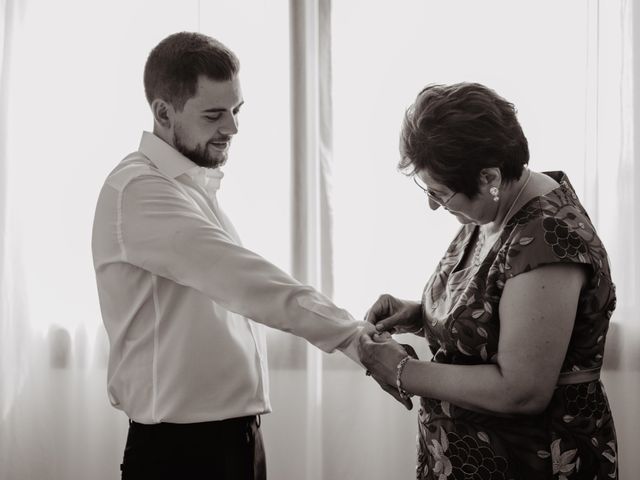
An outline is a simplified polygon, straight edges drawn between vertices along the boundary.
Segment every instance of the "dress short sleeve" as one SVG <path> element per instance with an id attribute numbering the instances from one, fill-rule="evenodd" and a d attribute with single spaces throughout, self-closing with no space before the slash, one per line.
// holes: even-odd
<path id="1" fill-rule="evenodd" d="M 556 212 L 549 212 L 542 208 L 537 210 L 536 214 L 526 217 L 517 222 L 504 246 L 504 268 L 507 279 L 545 265 L 560 263 L 584 264 L 591 266 L 593 270 L 598 270 L 601 265 L 594 257 L 590 247 L 590 240 L 598 239 L 588 218 L 576 208 L 568 207 Z"/>

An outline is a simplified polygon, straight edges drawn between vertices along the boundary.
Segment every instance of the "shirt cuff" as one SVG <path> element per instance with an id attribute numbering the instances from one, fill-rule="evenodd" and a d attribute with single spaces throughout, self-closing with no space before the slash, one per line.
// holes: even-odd
<path id="1" fill-rule="evenodd" d="M 360 361 L 358 353 L 358 342 L 359 337 L 367 322 L 361 321 L 357 321 L 357 330 L 340 345 L 336 348 L 363 369 L 365 369 L 364 365 Z"/>

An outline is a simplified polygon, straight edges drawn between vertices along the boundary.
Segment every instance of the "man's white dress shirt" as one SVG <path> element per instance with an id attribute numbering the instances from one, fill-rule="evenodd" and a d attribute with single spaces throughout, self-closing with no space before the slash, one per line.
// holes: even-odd
<path id="1" fill-rule="evenodd" d="M 144 132 L 138 151 L 128 156 L 108 175 L 99 197 L 94 220 L 92 246 L 102 316 L 109 338 L 108 392 L 111 403 L 139 423 L 185 423 L 217 420 L 270 412 L 266 346 L 263 324 L 302 337 L 328 353 L 339 347 L 356 362 L 355 340 L 359 322 L 312 288 L 302 284 L 258 255 L 242 247 L 235 229 L 217 204 L 216 193 L 223 175 L 221 171 L 199 167 L 152 133 Z"/>

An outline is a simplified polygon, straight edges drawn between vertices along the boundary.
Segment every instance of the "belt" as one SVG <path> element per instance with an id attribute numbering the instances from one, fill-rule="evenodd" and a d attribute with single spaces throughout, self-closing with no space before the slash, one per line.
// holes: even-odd
<path id="1" fill-rule="evenodd" d="M 561 372 L 558 379 L 557 385 L 567 385 L 574 384 L 587 383 L 599 380 L 600 376 L 600 367 L 575 371 Z"/>
<path id="2" fill-rule="evenodd" d="M 129 424 L 134 426 L 139 429 L 146 430 L 155 430 L 159 431 L 163 430 L 186 431 L 190 430 L 194 431 L 205 430 L 222 430 L 244 428 L 255 424 L 260 429 L 261 419 L 260 415 L 248 416 L 215 421 L 210 421 L 191 423 L 168 423 L 164 422 L 151 424 L 143 424 L 129 419 Z"/>

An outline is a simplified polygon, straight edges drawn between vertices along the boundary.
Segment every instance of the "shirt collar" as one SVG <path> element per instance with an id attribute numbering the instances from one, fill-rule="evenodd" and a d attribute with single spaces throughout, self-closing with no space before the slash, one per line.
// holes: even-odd
<path id="1" fill-rule="evenodd" d="M 140 142 L 139 151 L 152 161 L 161 172 L 172 178 L 176 178 L 181 175 L 186 174 L 199 185 L 207 190 L 210 194 L 214 194 L 220 187 L 220 183 L 224 175 L 220 168 L 213 169 L 199 166 L 180 153 L 172 146 L 167 143 L 151 132 L 144 131 Z"/>
<path id="2" fill-rule="evenodd" d="M 224 174 L 219 168 L 209 168 L 196 166 L 185 172 L 196 184 L 197 184 L 205 189 L 210 195 L 214 195 L 219 190 L 222 178 L 223 178 Z"/>
<path id="3" fill-rule="evenodd" d="M 152 161 L 162 173 L 172 178 L 175 178 L 198 166 L 196 164 L 181 154 L 172 146 L 167 143 L 151 132 L 144 131 L 140 142 L 139 151 Z"/>

